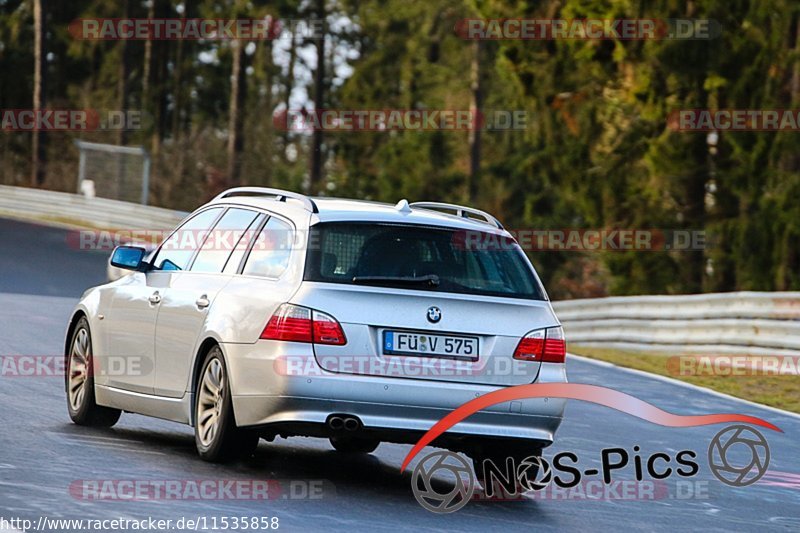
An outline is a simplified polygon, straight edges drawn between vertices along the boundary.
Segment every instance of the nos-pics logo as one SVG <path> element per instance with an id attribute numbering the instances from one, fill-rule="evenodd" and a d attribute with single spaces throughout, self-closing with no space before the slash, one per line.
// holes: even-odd
<path id="1" fill-rule="evenodd" d="M 460 455 L 447 451 L 437 451 L 425 456 L 415 467 L 411 477 L 412 490 L 417 501 L 427 510 L 437 513 L 452 513 L 464 507 L 473 497 L 476 486 L 476 477 L 469 463 Z M 770 450 L 766 439 L 761 433 L 746 425 L 733 425 L 722 430 L 713 437 L 708 449 L 708 462 L 711 472 L 720 481 L 732 487 L 743 487 L 756 483 L 767 471 L 770 460 Z M 479 473 L 486 497 L 492 498 L 498 495 L 505 498 L 545 489 L 555 477 L 550 462 L 538 456 L 531 456 L 516 462 L 510 456 L 502 466 L 490 460 L 484 460 Z M 595 469 L 593 473 L 602 474 L 604 479 L 610 482 L 611 470 L 623 468 L 628 462 L 628 455 L 624 452 L 624 461 L 607 462 L 609 456 L 604 453 L 602 473 Z M 693 476 L 698 472 L 698 466 L 692 460 L 680 463 L 693 468 L 683 473 L 679 469 L 675 469 L 680 475 Z M 649 474 L 659 480 L 669 475 L 666 471 L 659 473 L 651 472 L 654 461 L 647 461 Z M 566 451 L 564 455 L 572 455 L 577 461 L 577 456 Z M 685 451 L 692 457 L 696 456 L 695 452 Z M 661 452 L 650 457 L 665 456 Z M 558 467 L 557 455 L 553 463 Z M 570 472 L 580 472 L 571 467 Z"/>
<path id="2" fill-rule="evenodd" d="M 447 451 L 439 451 L 426 455 L 416 466 L 412 474 L 412 490 L 417 500 L 425 509 L 437 513 L 451 513 L 464 507 L 474 495 L 476 480 L 470 465 L 461 455 Z M 512 497 L 522 493 L 544 489 L 552 479 L 551 467 L 545 459 L 537 456 L 530 456 L 515 464 L 514 459 L 509 456 L 503 468 L 488 459 L 483 462 L 482 468 L 484 492 L 490 498 L 499 493 L 504 497 Z"/>

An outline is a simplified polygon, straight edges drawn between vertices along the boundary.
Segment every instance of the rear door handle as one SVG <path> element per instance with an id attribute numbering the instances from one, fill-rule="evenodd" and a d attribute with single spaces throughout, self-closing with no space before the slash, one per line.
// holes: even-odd
<path id="1" fill-rule="evenodd" d="M 159 304 L 161 301 L 161 297 L 158 291 L 155 292 L 149 296 L 149 302 L 154 305 Z"/>
<path id="2" fill-rule="evenodd" d="M 208 307 L 210 304 L 210 302 L 207 296 L 208 295 L 203 295 L 195 301 L 196 305 L 199 309 L 203 309 Z"/>

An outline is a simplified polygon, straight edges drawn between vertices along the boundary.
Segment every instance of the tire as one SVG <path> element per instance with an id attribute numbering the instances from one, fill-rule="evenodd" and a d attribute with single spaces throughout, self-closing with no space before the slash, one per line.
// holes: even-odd
<path id="1" fill-rule="evenodd" d="M 196 386 L 195 405 L 195 442 L 198 453 L 204 461 L 220 463 L 226 462 L 239 458 L 252 455 L 258 445 L 259 437 L 257 433 L 236 427 L 231 398 L 231 394 L 227 372 L 221 350 L 215 345 L 207 354 L 201 368 Z"/>
<path id="2" fill-rule="evenodd" d="M 502 451 L 494 451 L 476 454 L 472 456 L 473 466 L 477 480 L 485 490 L 487 489 L 484 466 L 484 461 L 491 460 L 498 468 L 501 473 L 506 474 L 507 458 L 512 458 L 515 469 L 525 459 L 531 457 L 541 458 L 542 450 L 540 447 L 516 447 L 509 449 L 501 445 L 497 445 Z M 508 498 L 514 498 L 530 489 L 522 485 L 519 480 L 516 480 L 516 485 L 515 494 L 510 494 L 500 485 L 493 487 L 493 494 L 501 499 Z M 535 478 L 538 472 L 538 467 L 531 467 L 526 471 L 529 478 Z"/>
<path id="3" fill-rule="evenodd" d="M 380 441 L 376 439 L 350 436 L 333 436 L 329 438 L 331 444 L 338 452 L 345 453 L 350 453 L 354 454 L 358 453 L 363 454 L 368 454 L 376 450 L 380 443 Z"/>
<path id="4" fill-rule="evenodd" d="M 76 324 L 71 337 L 68 350 L 65 355 L 66 361 L 65 388 L 69 416 L 75 424 L 94 427 L 111 427 L 118 421 L 121 415 L 121 410 L 97 405 L 96 401 L 94 383 L 94 366 L 91 336 L 88 320 L 83 316 Z"/>

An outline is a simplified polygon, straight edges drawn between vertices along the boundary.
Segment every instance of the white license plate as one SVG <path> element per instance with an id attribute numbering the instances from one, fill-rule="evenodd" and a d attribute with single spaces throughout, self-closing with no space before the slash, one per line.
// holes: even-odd
<path id="1" fill-rule="evenodd" d="M 478 337 L 473 337 L 442 335 L 433 335 L 426 333 L 420 333 L 396 331 L 384 331 L 383 346 L 383 353 L 388 354 L 445 357 L 463 359 L 474 361 L 478 361 Z"/>

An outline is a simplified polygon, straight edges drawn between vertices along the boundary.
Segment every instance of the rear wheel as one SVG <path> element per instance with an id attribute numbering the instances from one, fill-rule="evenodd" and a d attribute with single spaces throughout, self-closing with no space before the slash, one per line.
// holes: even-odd
<path id="1" fill-rule="evenodd" d="M 69 415 L 73 422 L 79 425 L 99 427 L 112 427 L 119 419 L 121 414 L 120 410 L 97 405 L 95 400 L 94 379 L 94 365 L 91 336 L 88 320 L 83 316 L 75 326 L 70 342 L 70 347 L 67 356 L 67 370 L 65 378 L 65 385 Z"/>
<path id="2" fill-rule="evenodd" d="M 348 436 L 332 436 L 330 439 L 331 444 L 337 451 L 345 453 L 362 453 L 367 454 L 373 452 L 380 445 L 380 440 L 362 437 Z"/>
<path id="3" fill-rule="evenodd" d="M 216 346 L 210 350 L 205 359 L 197 382 L 195 406 L 195 438 L 197 451 L 202 459 L 211 462 L 226 462 L 240 457 L 252 455 L 258 445 L 259 437 L 257 433 L 236 427 L 233 411 L 228 377 L 220 348 Z"/>
<path id="4" fill-rule="evenodd" d="M 473 465 L 477 479 L 487 494 L 491 493 L 494 497 L 507 498 L 518 496 L 532 489 L 535 484 L 539 469 L 539 463 L 542 453 L 542 448 L 538 447 L 517 446 L 510 448 L 498 444 L 499 450 L 486 451 L 472 455 Z M 487 467 L 485 463 L 487 460 L 491 462 L 501 475 L 509 474 L 513 476 L 513 481 L 515 488 L 512 494 L 496 480 L 491 488 L 487 487 L 488 480 L 486 479 Z M 512 458 L 513 472 L 507 472 L 508 458 Z"/>

